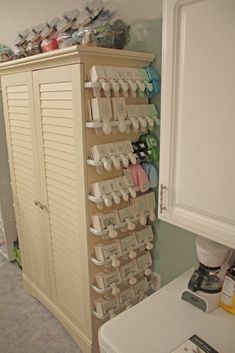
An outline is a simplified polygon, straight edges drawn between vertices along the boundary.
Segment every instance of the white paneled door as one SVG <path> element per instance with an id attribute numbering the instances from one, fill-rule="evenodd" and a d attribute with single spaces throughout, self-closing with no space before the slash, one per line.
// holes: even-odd
<path id="1" fill-rule="evenodd" d="M 206 0 L 188 1 L 165 0 L 163 55 L 163 74 L 161 144 L 160 177 L 161 188 L 159 203 L 159 218 L 229 246 L 235 248 L 235 130 L 235 91 L 234 87 L 235 77 L 235 67 L 234 63 L 235 53 L 235 0 Z"/>

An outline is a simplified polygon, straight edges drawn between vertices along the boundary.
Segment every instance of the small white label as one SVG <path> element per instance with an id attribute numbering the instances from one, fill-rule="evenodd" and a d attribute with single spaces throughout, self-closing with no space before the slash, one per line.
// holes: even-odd
<path id="1" fill-rule="evenodd" d="M 126 220 L 128 218 L 132 218 L 134 216 L 132 208 L 128 206 L 129 207 L 124 208 L 119 210 L 120 221 L 122 222 Z"/>
<path id="2" fill-rule="evenodd" d="M 139 243 L 143 243 L 148 240 L 153 240 L 153 233 L 152 228 L 151 226 L 147 226 L 147 227 L 137 232 L 137 238 Z"/>
<path id="3" fill-rule="evenodd" d="M 119 281 L 119 276 L 117 271 L 116 270 L 109 273 L 99 273 L 96 275 L 96 279 L 97 283 L 100 288 L 105 288 L 109 287 L 112 283 L 115 283 Z"/>
<path id="4" fill-rule="evenodd" d="M 151 257 L 150 252 L 148 252 L 138 258 L 137 259 L 137 265 L 139 270 L 150 266 L 152 265 L 152 261 Z"/>
<path id="5" fill-rule="evenodd" d="M 137 245 L 137 243 L 136 238 L 134 233 L 124 238 L 121 238 L 120 240 L 121 246 L 123 251 L 125 251 Z"/>
<path id="6" fill-rule="evenodd" d="M 110 157 L 118 155 L 117 154 L 117 150 L 116 152 L 115 144 L 112 143 L 104 145 L 106 146 L 106 151 L 107 149 L 108 154 Z"/>
<path id="7" fill-rule="evenodd" d="M 118 223 L 118 221 L 115 213 L 110 213 L 112 214 L 104 214 L 100 216 L 101 218 L 101 224 L 103 228 L 104 229 L 108 227 L 110 225 L 117 225 Z"/>
<path id="8" fill-rule="evenodd" d="M 110 193 L 117 191 L 118 191 L 118 189 L 114 179 L 109 179 L 111 180 L 107 180 L 106 183 L 108 190 L 109 194 Z"/>
<path id="9" fill-rule="evenodd" d="M 125 152 L 125 150 L 123 142 L 116 142 L 115 144 L 116 150 L 118 154 L 118 155 L 126 153 Z"/>
<path id="10" fill-rule="evenodd" d="M 124 181 L 127 187 L 131 187 L 134 186 L 133 177 L 132 179 L 131 171 L 128 169 L 124 169 L 123 171 L 124 177 Z"/>
<path id="11" fill-rule="evenodd" d="M 227 305 L 232 305 L 235 288 L 235 281 L 231 278 L 227 276 L 226 276 L 224 281 L 222 293 L 221 298 L 222 302 Z"/>
<path id="12" fill-rule="evenodd" d="M 120 273 L 122 277 L 122 278 L 126 278 L 129 274 L 133 273 L 137 270 L 136 266 L 134 262 L 129 262 L 131 263 L 128 263 L 120 267 Z"/>
<path id="13" fill-rule="evenodd" d="M 108 155 L 108 153 L 106 149 L 106 145 L 102 144 L 104 145 L 96 145 L 91 148 L 91 150 L 92 158 L 96 161 L 102 160 L 100 159 L 103 157 L 107 157 Z"/>

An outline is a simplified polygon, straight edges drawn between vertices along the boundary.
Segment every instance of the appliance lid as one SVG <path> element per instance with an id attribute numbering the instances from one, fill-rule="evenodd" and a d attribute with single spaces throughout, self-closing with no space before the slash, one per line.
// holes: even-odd
<path id="1" fill-rule="evenodd" d="M 215 242 L 211 240 L 198 236 L 196 239 L 196 249 L 198 258 L 200 263 L 211 268 L 216 268 L 222 266 L 231 251 L 231 249 L 221 244 Z"/>

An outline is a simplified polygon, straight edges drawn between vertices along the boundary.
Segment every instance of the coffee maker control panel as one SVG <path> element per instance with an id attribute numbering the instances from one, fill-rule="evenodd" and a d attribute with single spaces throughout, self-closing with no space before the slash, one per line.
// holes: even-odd
<path id="1" fill-rule="evenodd" d="M 197 296 L 193 293 L 186 290 L 186 291 L 183 292 L 181 298 L 185 301 L 186 301 L 200 309 L 204 311 L 204 312 L 208 312 L 207 304 L 205 300 L 204 299 Z"/>

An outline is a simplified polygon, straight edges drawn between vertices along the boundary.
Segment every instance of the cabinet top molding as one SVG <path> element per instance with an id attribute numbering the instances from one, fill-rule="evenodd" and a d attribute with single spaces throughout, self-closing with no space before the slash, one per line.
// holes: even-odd
<path id="1" fill-rule="evenodd" d="M 131 66 L 142 67 L 146 66 L 153 62 L 155 58 L 154 54 L 149 53 L 124 50 L 95 47 L 72 46 L 64 49 L 60 49 L 49 52 L 31 56 L 0 64 L 0 75 L 4 75 L 8 74 L 37 69 L 41 69 L 64 65 L 80 63 L 91 63 L 95 62 L 96 64 L 107 65 L 112 64 L 112 61 L 115 61 L 114 65 L 124 66 L 131 62 Z"/>

